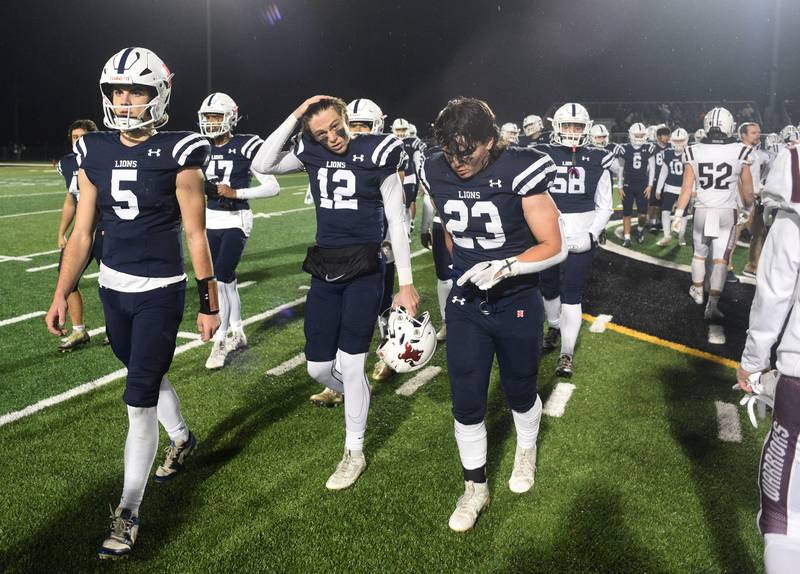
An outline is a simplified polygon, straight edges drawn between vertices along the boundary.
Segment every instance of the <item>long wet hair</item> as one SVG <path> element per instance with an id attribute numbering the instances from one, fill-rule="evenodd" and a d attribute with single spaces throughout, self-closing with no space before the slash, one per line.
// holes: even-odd
<path id="1" fill-rule="evenodd" d="M 494 140 L 494 144 L 489 154 L 492 160 L 496 159 L 507 146 L 500 138 L 500 132 L 494 113 L 486 102 L 477 98 L 459 97 L 450 100 L 447 104 L 439 113 L 434 123 L 434 136 L 438 145 L 447 153 L 457 155 L 473 149 L 478 145 Z"/>

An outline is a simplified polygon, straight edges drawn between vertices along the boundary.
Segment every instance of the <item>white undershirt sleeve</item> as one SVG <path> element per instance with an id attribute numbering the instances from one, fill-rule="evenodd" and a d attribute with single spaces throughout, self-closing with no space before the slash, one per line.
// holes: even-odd
<path id="1" fill-rule="evenodd" d="M 648 159 L 648 166 L 647 170 L 648 178 L 648 186 L 652 187 L 654 182 L 655 174 L 655 157 L 651 155 Z"/>
<path id="2" fill-rule="evenodd" d="M 300 171 L 304 168 L 302 162 L 291 152 L 282 151 L 286 142 L 291 136 L 297 124 L 297 119 L 291 114 L 274 132 L 266 138 L 252 162 L 251 169 L 262 174 L 280 174 Z"/>
<path id="3" fill-rule="evenodd" d="M 595 205 L 594 216 L 589 231 L 595 239 L 598 238 L 604 229 L 613 213 L 612 198 L 612 185 L 609 170 L 605 170 L 599 181 L 595 196 Z"/>
<path id="4" fill-rule="evenodd" d="M 381 191 L 383 199 L 385 216 L 388 222 L 388 228 L 389 240 L 392 246 L 399 285 L 403 286 L 413 283 L 410 252 L 410 243 L 406 232 L 405 211 L 403 200 L 404 195 L 402 183 L 398 174 L 394 174 L 385 179 L 381 185 Z"/>
<path id="5" fill-rule="evenodd" d="M 277 196 L 280 192 L 280 186 L 277 180 L 273 175 L 263 174 L 253 170 L 253 174 L 259 182 L 259 185 L 247 188 L 235 190 L 237 199 L 243 199 L 247 200 L 251 199 L 272 197 Z"/>
<path id="6" fill-rule="evenodd" d="M 663 162 L 659 174 L 658 181 L 656 185 L 656 189 L 654 191 L 658 194 L 660 194 L 662 190 L 668 175 L 668 167 L 666 162 Z"/>

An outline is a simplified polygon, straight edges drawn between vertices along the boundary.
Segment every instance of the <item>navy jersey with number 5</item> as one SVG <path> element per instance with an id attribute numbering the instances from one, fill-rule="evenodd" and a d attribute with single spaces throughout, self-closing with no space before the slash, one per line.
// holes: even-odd
<path id="1" fill-rule="evenodd" d="M 256 135 L 236 134 L 225 144 L 217 147 L 211 140 L 210 157 L 209 162 L 205 170 L 205 176 L 208 181 L 227 185 L 235 190 L 249 188 L 251 181 L 250 166 L 253 158 L 264 141 Z M 222 203 L 217 195 L 208 195 L 207 208 L 212 210 L 235 211 L 250 208 L 248 201 L 243 199 L 225 199 Z"/>
<path id="2" fill-rule="evenodd" d="M 67 154 L 58 162 L 57 167 L 58 172 L 64 177 L 66 188 L 76 202 L 79 200 L 79 192 L 77 180 L 78 170 L 79 168 L 76 154 L 72 153 Z"/>
<path id="3" fill-rule="evenodd" d="M 440 150 L 425 159 L 421 173 L 423 186 L 429 191 L 445 227 L 453 240 L 453 272 L 456 278 L 477 263 L 516 256 L 535 245 L 536 241 L 524 217 L 522 198 L 548 191 L 557 170 L 551 158 L 537 149 L 512 147 L 507 149 L 487 167 L 470 179 L 460 179 L 452 169 Z M 491 290 L 492 294 L 504 295 L 538 283 L 538 275 L 532 274 L 507 279 Z"/>
<path id="4" fill-rule="evenodd" d="M 634 184 L 646 186 L 648 181 L 648 164 L 650 156 L 655 152 L 653 144 L 645 144 L 639 147 L 634 147 L 631 143 L 626 144 L 622 144 L 617 147 L 617 156 L 623 160 L 624 164 L 624 182 Z"/>
<path id="5" fill-rule="evenodd" d="M 104 265 L 112 270 L 138 277 L 155 278 L 173 277 L 183 274 L 180 211 L 176 195 L 176 180 L 179 169 L 191 167 L 204 168 L 208 160 L 209 142 L 199 134 L 187 132 L 159 132 L 144 142 L 133 147 L 122 145 L 119 132 L 92 132 L 84 135 L 74 146 L 79 166 L 97 189 L 97 205 L 101 214 L 100 225 L 104 231 L 102 260 Z"/>
<path id="6" fill-rule="evenodd" d="M 549 191 L 559 210 L 563 213 L 583 213 L 595 210 L 595 196 L 600 180 L 604 173 L 616 160 L 614 152 L 592 147 L 578 148 L 574 154 L 572 148 L 551 144 L 538 146 L 537 149 L 549 155 L 555 164 L 556 168 L 555 178 Z"/>
<path id="7" fill-rule="evenodd" d="M 384 222 L 383 199 L 380 187 L 384 180 L 403 169 L 406 159 L 402 141 L 393 135 L 379 134 L 363 134 L 351 140 L 345 153 L 340 155 L 329 150 L 303 132 L 296 141 L 293 153 L 304 164 L 309 176 L 310 188 L 316 210 L 317 227 L 316 240 L 317 245 L 327 248 L 382 242 L 384 237 Z"/>

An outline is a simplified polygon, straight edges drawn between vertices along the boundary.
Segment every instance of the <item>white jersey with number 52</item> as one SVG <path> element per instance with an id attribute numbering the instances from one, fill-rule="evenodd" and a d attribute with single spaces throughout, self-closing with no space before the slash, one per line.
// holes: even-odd
<path id="1" fill-rule="evenodd" d="M 752 148 L 739 142 L 730 143 L 700 143 L 687 146 L 685 154 L 685 163 L 691 166 L 694 174 L 697 194 L 696 207 L 713 208 L 724 208 L 737 209 L 737 203 L 739 179 L 743 165 L 749 165 Z"/>

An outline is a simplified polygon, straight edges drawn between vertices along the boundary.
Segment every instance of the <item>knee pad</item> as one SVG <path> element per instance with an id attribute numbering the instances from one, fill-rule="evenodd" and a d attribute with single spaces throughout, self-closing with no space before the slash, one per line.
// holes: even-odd
<path id="1" fill-rule="evenodd" d="M 334 361 L 324 361 L 320 362 L 312 361 L 307 361 L 307 371 L 310 377 L 311 377 L 318 382 L 325 384 L 323 381 L 327 381 L 331 374 L 334 365 Z"/>

